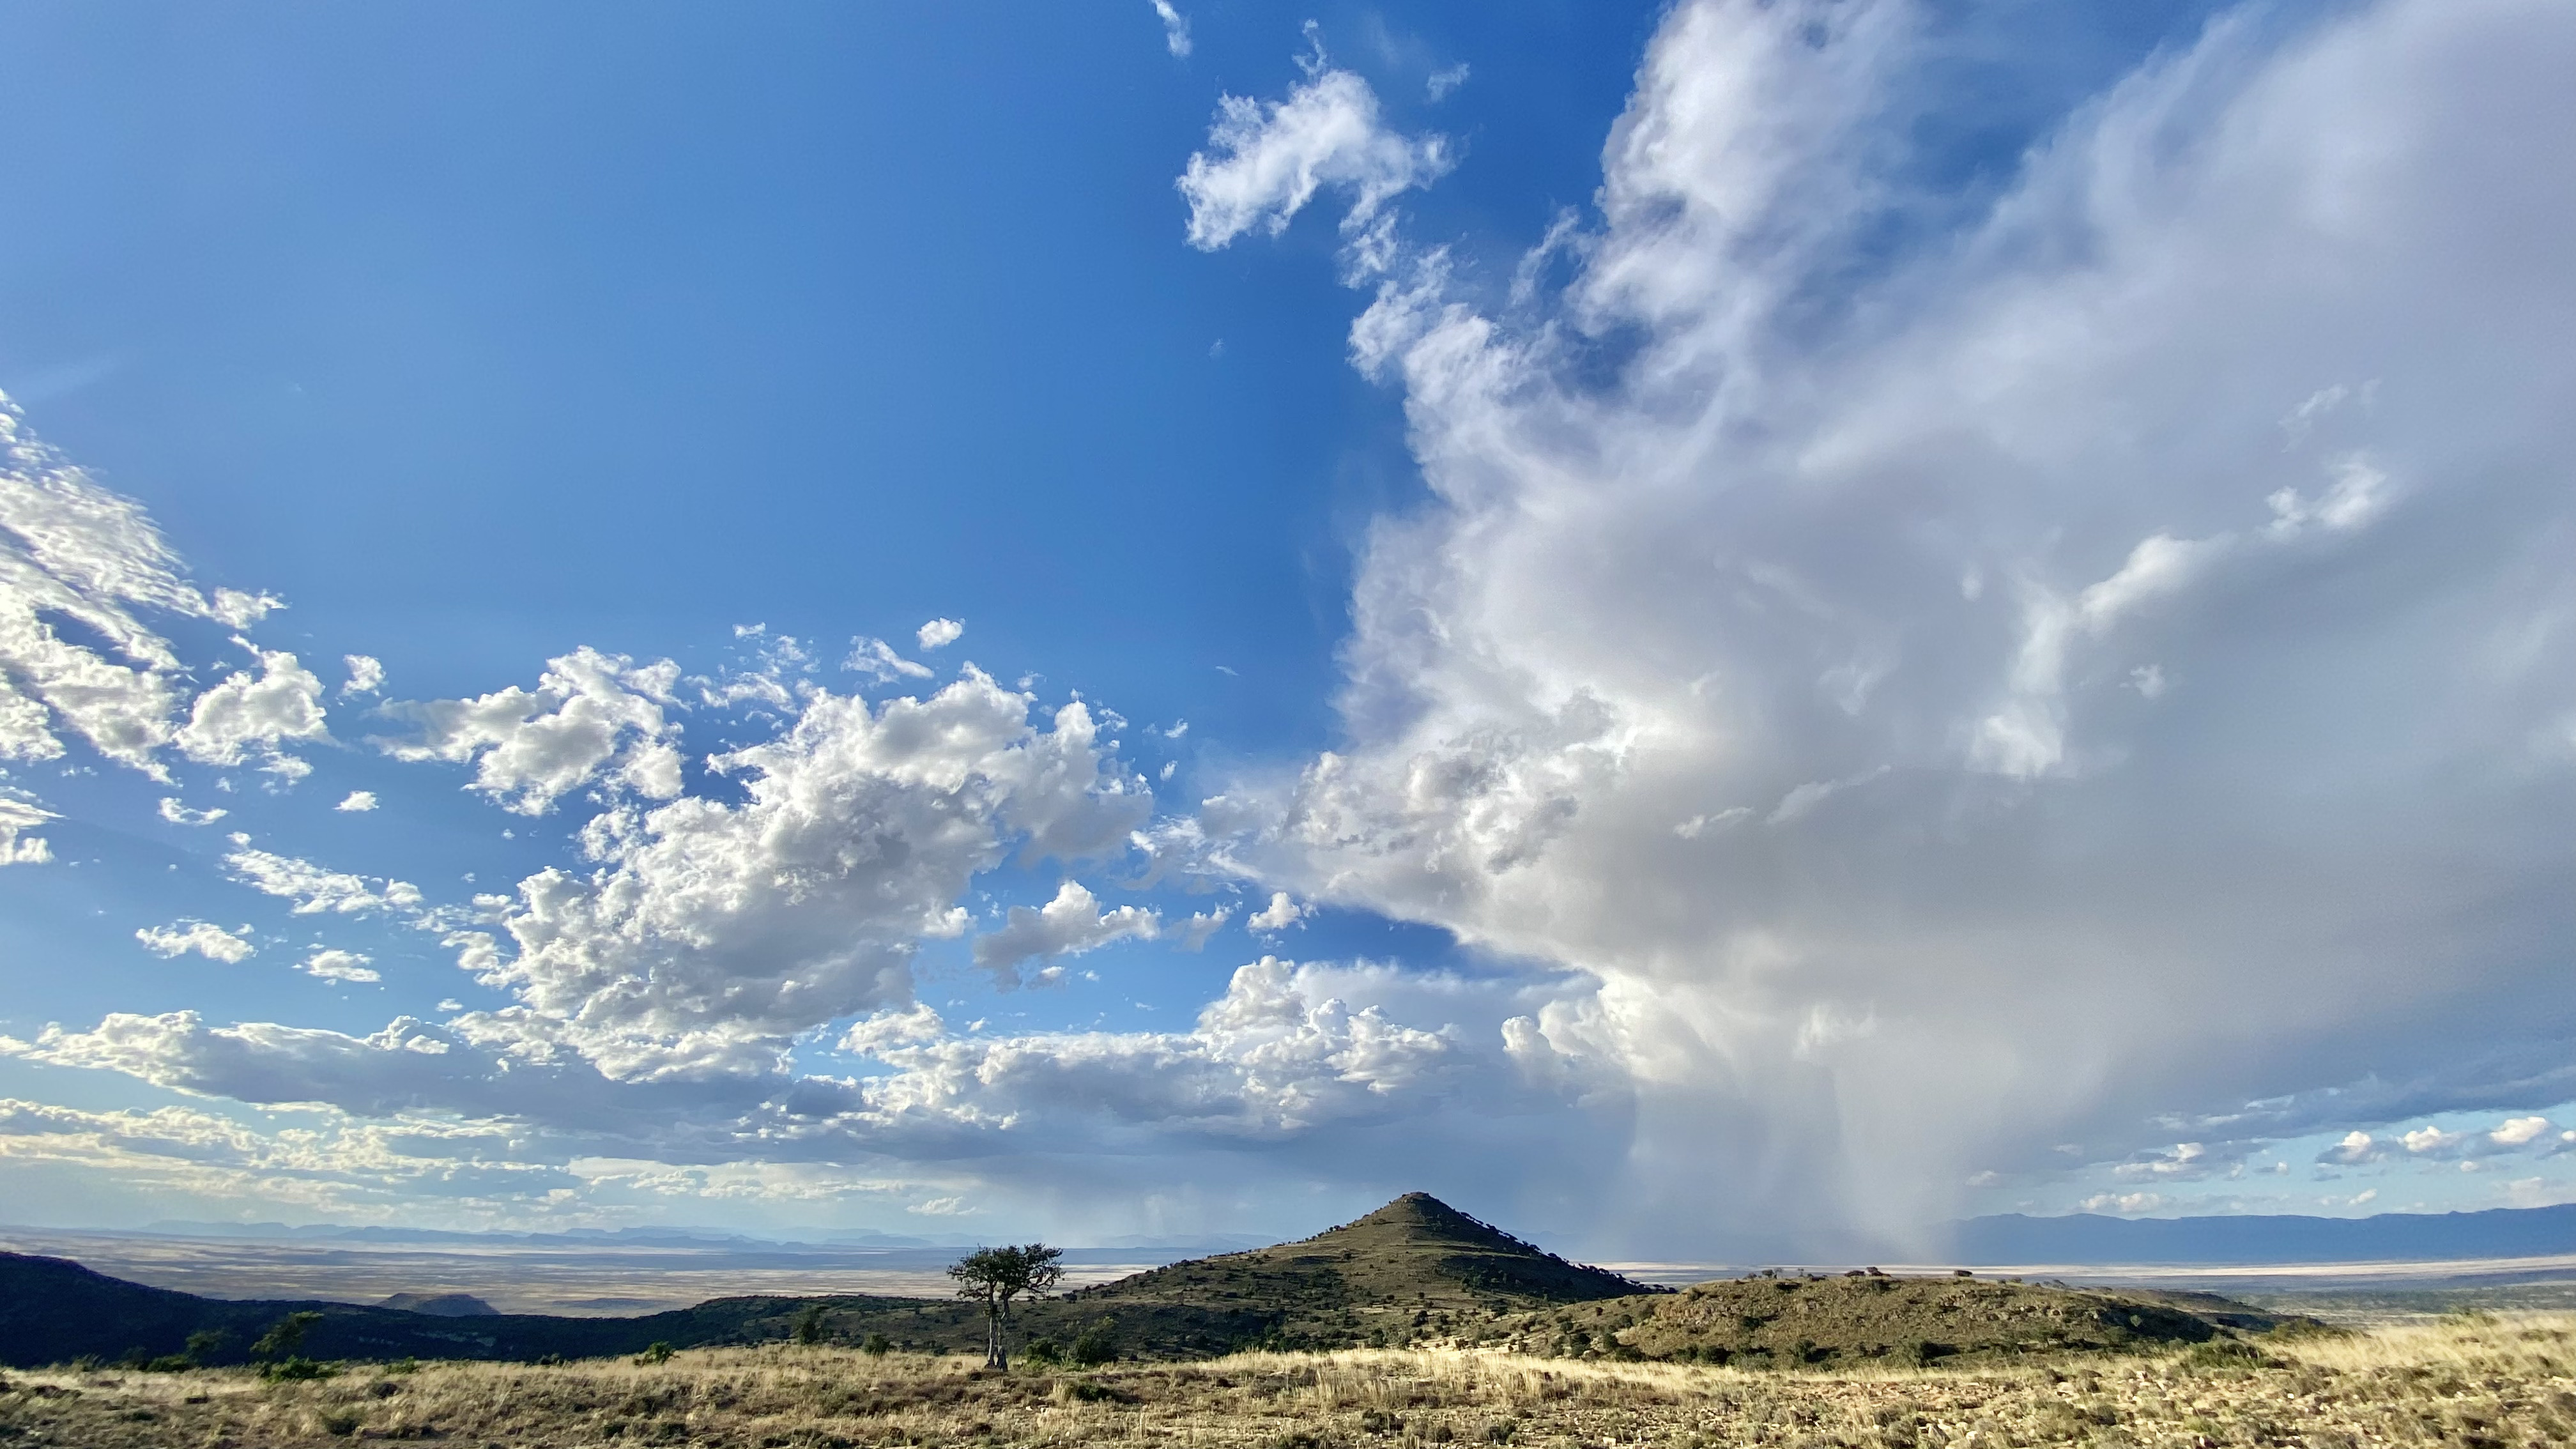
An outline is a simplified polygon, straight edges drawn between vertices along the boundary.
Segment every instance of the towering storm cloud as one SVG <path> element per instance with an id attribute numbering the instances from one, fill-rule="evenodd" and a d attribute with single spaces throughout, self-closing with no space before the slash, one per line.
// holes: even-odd
<path id="1" fill-rule="evenodd" d="M 1354 599 L 1344 749 L 1215 801 L 1187 843 L 1227 867 L 1565 968 L 1578 988 L 1506 1032 L 1530 1074 L 1616 1084 L 1639 1112 L 1623 1201 L 1642 1237 L 1832 1222 L 1900 1234 L 1958 1209 L 1969 1182 L 2132 1156 L 2188 1136 L 2199 1172 L 2344 1111 L 2506 1105 L 2567 1088 L 2565 976 L 2576 917 L 2576 353 L 2576 177 L 2543 139 L 2576 132 L 2576 15 L 2547 3 L 2385 3 L 2295 27 L 2244 13 L 2130 76 L 2023 159 L 2017 181 L 1967 227 L 1927 227 L 1896 124 L 1919 97 L 1931 17 L 1907 5 L 1701 2 L 1669 15 L 1607 149 L 1597 221 L 1555 233 L 1509 297 L 1455 279 L 1445 253 L 1416 245 L 1385 261 L 1351 337 L 1356 365 L 1401 387 L 1431 502 L 1375 528 Z M 1352 169 L 1401 148 L 1353 142 Z"/>

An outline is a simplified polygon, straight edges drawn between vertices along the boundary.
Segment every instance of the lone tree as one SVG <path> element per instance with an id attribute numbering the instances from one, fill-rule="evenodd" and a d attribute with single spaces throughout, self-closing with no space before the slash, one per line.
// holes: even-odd
<path id="1" fill-rule="evenodd" d="M 1056 1286 L 1063 1274 L 1058 1262 L 1064 1250 L 1041 1243 L 978 1249 L 946 1270 L 959 1283 L 958 1296 L 983 1304 L 988 1318 L 988 1367 L 1005 1369 L 1009 1366 L 1003 1338 L 1012 1300 L 1023 1293 L 1038 1299 Z"/>

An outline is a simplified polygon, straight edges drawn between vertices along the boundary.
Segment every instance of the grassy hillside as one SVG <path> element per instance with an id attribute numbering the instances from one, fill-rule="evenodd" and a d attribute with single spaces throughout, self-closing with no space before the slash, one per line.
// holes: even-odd
<path id="1" fill-rule="evenodd" d="M 2265 1332 L 2293 1320 L 2210 1295 L 2098 1291 L 1954 1277 L 1910 1278 L 1860 1272 L 1839 1276 L 1761 1276 L 1699 1284 L 1684 1292 L 1518 1316 L 1500 1325 L 1492 1340 L 1527 1352 L 1788 1368 L 1870 1361 L 1915 1366 L 1942 1359 L 1987 1360 L 2034 1354 L 2126 1350 L 2210 1341 L 2230 1331 Z"/>
<path id="2" fill-rule="evenodd" d="M 1096 1315 L 1106 1323 L 1132 1323 L 1183 1308 L 1226 1315 L 1244 1333 L 1239 1342 L 1291 1348 L 1378 1345 L 1411 1341 L 1435 1325 L 1540 1306 L 1648 1294 L 1657 1290 L 1602 1269 L 1567 1262 L 1460 1212 L 1425 1193 L 1408 1193 L 1365 1217 L 1298 1242 L 1175 1264 L 1071 1294 L 1050 1308 L 1054 1317 Z"/>
<path id="3" fill-rule="evenodd" d="M 1874 1364 L 1766 1374 L 1702 1365 L 1577 1361 L 1441 1351 L 1242 1356 L 1187 1364 L 1129 1364 L 1089 1373 L 980 1371 L 973 1360 L 778 1345 L 692 1351 L 657 1366 L 612 1359 L 554 1367 L 479 1363 L 426 1365 L 414 1374 L 353 1370 L 329 1381 L 265 1383 L 240 1369 L 178 1375 L 105 1372 L 0 1375 L 0 1442 L 115 1449 L 229 1445 L 287 1449 L 381 1440 L 524 1446 L 683 1445 L 704 1449 L 1055 1449 L 1090 1444 L 1186 1444 L 1201 1449 L 1541 1449 L 1612 1445 L 1691 1449 L 1995 1449 L 2052 1444 L 2125 1449 L 2405 1446 L 2511 1449 L 2576 1442 L 2576 1318 L 2452 1319 L 2435 1326 L 2267 1343 L 2264 1355 L 2215 1355 L 2204 1347 L 2143 1353 L 2120 1361 L 1898 1369 Z"/>

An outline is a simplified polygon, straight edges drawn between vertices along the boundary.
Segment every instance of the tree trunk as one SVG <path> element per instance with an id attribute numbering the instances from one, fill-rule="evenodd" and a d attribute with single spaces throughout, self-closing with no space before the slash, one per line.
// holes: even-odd
<path id="1" fill-rule="evenodd" d="M 992 1343 L 988 1364 L 991 1368 L 1007 1371 L 1008 1365 L 1006 1338 L 1009 1299 L 1005 1298 L 1001 1304 L 1001 1312 L 996 1321 L 997 1327 Z"/>
<path id="2" fill-rule="evenodd" d="M 986 1368 L 1004 1368 L 1000 1331 L 1001 1318 L 997 1309 L 988 1308 L 988 1348 Z"/>

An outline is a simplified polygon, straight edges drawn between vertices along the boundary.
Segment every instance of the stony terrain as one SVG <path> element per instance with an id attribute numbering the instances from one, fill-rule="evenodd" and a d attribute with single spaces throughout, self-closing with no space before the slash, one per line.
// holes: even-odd
<path id="1" fill-rule="evenodd" d="M 2576 1318 L 2454 1318 L 2362 1334 L 2311 1331 L 2117 1357 L 2058 1355 L 1972 1368 L 1767 1370 L 1450 1350 L 1241 1355 L 1199 1362 L 987 1373 L 965 1358 L 784 1345 L 688 1351 L 661 1363 L 606 1359 L 551 1367 L 486 1363 L 349 1367 L 324 1381 L 265 1382 L 249 1371 L 14 1373 L 0 1391 L 0 1443 L 112 1449 L 178 1445 L 230 1449 L 392 1439 L 552 1449 L 658 1444 L 748 1449 L 1177 1443 L 1220 1449 L 1418 1449 L 1424 1445 L 1615 1446 L 1949 1449 L 2075 1444 L 2137 1449 L 2455 1445 L 2465 1449 L 2536 1449 L 2576 1442 Z"/>

